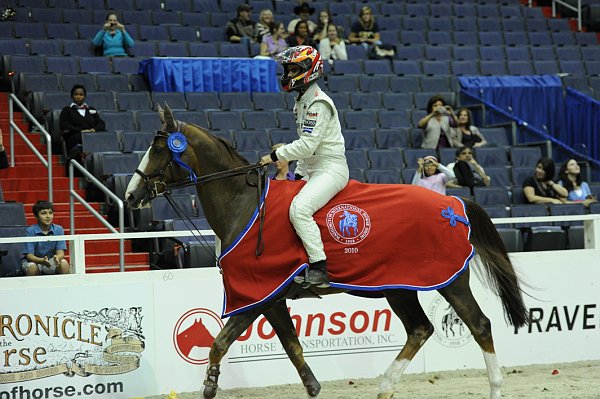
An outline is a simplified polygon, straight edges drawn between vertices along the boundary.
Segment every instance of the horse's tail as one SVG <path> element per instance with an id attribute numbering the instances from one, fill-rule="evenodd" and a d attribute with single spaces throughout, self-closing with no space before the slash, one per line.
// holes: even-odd
<path id="1" fill-rule="evenodd" d="M 483 208 L 474 202 L 464 199 L 467 206 L 467 215 L 472 227 L 470 240 L 484 267 L 485 272 L 482 277 L 500 298 L 506 315 L 511 325 L 519 328 L 526 324 L 529 318 L 527 309 L 523 300 L 523 292 L 521 288 L 521 283 L 514 269 L 505 246 L 490 218 Z"/>

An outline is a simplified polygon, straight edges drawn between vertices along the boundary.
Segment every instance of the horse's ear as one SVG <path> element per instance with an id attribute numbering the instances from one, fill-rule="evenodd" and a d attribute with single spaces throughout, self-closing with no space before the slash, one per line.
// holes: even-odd
<path id="1" fill-rule="evenodd" d="M 164 112 L 160 104 L 157 104 L 157 105 L 159 116 L 161 123 L 165 124 Z"/>
<path id="2" fill-rule="evenodd" d="M 168 104 L 165 103 L 164 115 L 164 119 L 163 123 L 165 123 L 168 128 L 176 129 L 176 122 L 172 112 L 169 107 Z"/>

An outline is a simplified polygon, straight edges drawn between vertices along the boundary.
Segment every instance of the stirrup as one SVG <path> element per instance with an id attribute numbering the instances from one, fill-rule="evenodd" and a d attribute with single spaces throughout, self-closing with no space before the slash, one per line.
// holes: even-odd
<path id="1" fill-rule="evenodd" d="M 328 288 L 330 285 L 328 276 L 326 272 L 321 270 L 311 270 L 307 267 L 305 270 L 304 276 L 295 276 L 294 281 L 300 284 L 303 289 L 307 289 L 312 286 L 316 286 L 318 288 Z"/>

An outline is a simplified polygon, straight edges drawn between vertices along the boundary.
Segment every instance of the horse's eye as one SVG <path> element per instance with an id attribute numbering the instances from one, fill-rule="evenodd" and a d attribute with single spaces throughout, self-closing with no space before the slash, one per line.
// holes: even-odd
<path id="1" fill-rule="evenodd" d="M 153 153 L 154 153 L 158 154 L 162 152 L 163 148 L 164 147 L 158 146 L 153 146 L 152 149 Z"/>

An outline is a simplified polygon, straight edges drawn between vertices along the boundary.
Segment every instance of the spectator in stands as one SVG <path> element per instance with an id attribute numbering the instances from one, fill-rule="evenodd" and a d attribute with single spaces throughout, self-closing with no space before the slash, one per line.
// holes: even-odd
<path id="1" fill-rule="evenodd" d="M 338 32 L 338 28 L 335 24 L 331 23 L 327 27 L 327 32 L 328 36 L 320 41 L 319 46 L 319 50 L 323 59 L 328 61 L 331 64 L 333 64 L 334 60 L 347 60 L 348 56 L 346 50 L 345 42 L 339 36 Z"/>
<path id="2" fill-rule="evenodd" d="M 328 37 L 329 32 L 328 28 L 331 24 L 335 24 L 330 14 L 327 10 L 322 10 L 319 15 L 319 18 L 317 22 L 317 26 L 313 33 L 313 40 L 318 44 L 322 40 Z M 343 36 L 342 31 L 344 29 L 337 25 L 337 32 L 339 37 L 342 38 Z"/>
<path id="3" fill-rule="evenodd" d="M 286 34 L 285 28 L 283 22 L 275 22 L 271 24 L 270 30 L 270 34 L 264 36 L 262 42 L 260 46 L 260 55 L 266 57 L 273 57 L 286 49 L 288 46 L 283 36 Z"/>
<path id="4" fill-rule="evenodd" d="M 413 178 L 412 183 L 413 185 L 417 185 L 437 192 L 444 195 L 446 194 L 446 184 L 454 178 L 453 172 L 445 166 L 439 163 L 435 156 L 427 156 L 423 158 L 418 158 L 418 168 Z"/>
<path id="5" fill-rule="evenodd" d="M 270 33 L 270 31 L 274 22 L 273 17 L 273 12 L 269 9 L 263 9 L 259 15 L 259 20 L 256 24 L 257 42 L 262 42 L 263 38 Z"/>
<path id="6" fill-rule="evenodd" d="M 237 6 L 237 16 L 226 24 L 226 34 L 230 42 L 235 43 L 242 43 L 250 47 L 250 43 L 256 42 L 257 38 L 257 33 L 256 22 L 252 21 L 250 17 L 252 9 L 250 5 L 244 3 Z"/>
<path id="7" fill-rule="evenodd" d="M 308 25 L 306 21 L 299 21 L 295 27 L 294 33 L 291 35 L 289 35 L 286 41 L 289 47 L 304 46 L 310 46 L 316 48 L 316 45 L 310 36 L 308 29 Z"/>
<path id="8" fill-rule="evenodd" d="M 597 202 L 597 198 L 592 193 L 588 183 L 582 180 L 580 167 L 575 159 L 569 159 L 562 163 L 559 172 L 559 179 L 558 184 L 563 187 L 568 191 L 567 199 L 569 202 L 582 203 L 587 207 L 592 203 Z"/>
<path id="9" fill-rule="evenodd" d="M 491 179 L 485 172 L 484 168 L 478 164 L 475 158 L 475 151 L 473 148 L 462 146 L 455 151 L 456 161 L 447 165 L 448 168 L 453 171 L 456 180 L 451 182 L 453 185 L 457 185 L 461 187 L 470 187 L 471 189 L 475 186 L 490 186 Z"/>
<path id="10" fill-rule="evenodd" d="M 100 117 L 98 112 L 95 108 L 88 106 L 85 102 L 86 90 L 83 85 L 77 84 L 72 87 L 71 92 L 72 103 L 62 109 L 59 119 L 59 126 L 65 142 L 69 158 L 74 158 L 80 161 L 79 157 L 82 152 L 82 133 L 87 132 L 106 131 L 105 123 Z"/>
<path id="11" fill-rule="evenodd" d="M 25 244 L 23 255 L 22 269 L 27 276 L 31 276 L 43 274 L 70 274 L 70 267 L 68 262 L 65 258 L 66 242 L 64 241 L 53 241 L 31 242 Z M 26 236 L 34 237 L 41 236 L 55 236 L 64 235 L 64 230 L 62 226 L 53 223 L 54 213 L 54 208 L 51 202 L 40 200 L 33 206 L 33 210 L 37 223 L 31 226 L 26 229 Z"/>
<path id="12" fill-rule="evenodd" d="M 317 26 L 317 24 L 311 20 L 310 21 L 310 16 L 315 13 L 315 8 L 310 6 L 306 3 L 302 3 L 294 8 L 294 13 L 299 17 L 290 21 L 287 28 L 289 34 L 295 34 L 296 30 L 296 26 L 298 22 L 302 21 L 306 22 L 308 30 L 308 36 L 312 35 Z"/>
<path id="13" fill-rule="evenodd" d="M 126 49 L 134 46 L 134 41 L 133 39 L 126 30 L 124 25 L 119 22 L 115 13 L 109 13 L 102 30 L 99 31 L 92 40 L 93 45 L 98 48 L 101 48 L 104 56 L 128 56 Z"/>
<path id="14" fill-rule="evenodd" d="M 3 135 L 2 129 L 0 129 L 0 169 L 5 169 L 9 167 L 9 164 L 7 155 L 6 150 L 3 144 L 3 139 L 2 135 Z"/>
<path id="15" fill-rule="evenodd" d="M 527 177 L 523 183 L 523 194 L 527 203 L 538 204 L 561 204 L 567 201 L 568 192 L 566 188 L 561 186 L 553 181 L 555 170 L 555 164 L 552 159 L 543 157 L 537 161 L 535 170 L 533 176 Z"/>
<path id="16" fill-rule="evenodd" d="M 458 126 L 454 128 L 451 128 L 451 143 L 452 147 L 459 147 L 464 146 L 472 148 L 476 148 L 484 146 L 488 143 L 477 127 L 472 124 L 472 115 L 470 110 L 466 108 L 461 108 L 458 112 Z"/>
<path id="17" fill-rule="evenodd" d="M 307 252 L 310 268 L 304 276 L 297 276 L 294 280 L 307 288 L 313 285 L 323 288 L 330 286 L 326 266 L 326 257 L 319 229 L 313 218 L 314 213 L 322 207 L 348 184 L 349 171 L 345 153 L 344 140 L 336 107 L 330 97 L 321 90 L 317 82 L 323 75 L 323 62 L 317 49 L 307 46 L 291 47 L 274 58 L 283 68 L 281 83 L 283 90 L 289 92 L 298 91 L 293 110 L 297 124 L 298 139 L 275 150 L 261 158 L 261 163 L 265 165 L 282 160 L 289 161 L 298 160 L 296 173 L 304 178 L 306 183 L 292 201 L 289 214 L 291 221 Z"/>
<path id="18" fill-rule="evenodd" d="M 295 180 L 295 174 L 290 170 L 290 166 L 291 166 L 293 162 L 279 159 L 275 163 L 276 169 L 276 173 L 270 178 L 273 180 Z M 283 143 L 279 143 L 271 146 L 271 151 L 275 151 L 284 145 Z"/>
<path id="19" fill-rule="evenodd" d="M 352 24 L 350 34 L 348 38 L 349 42 L 353 44 L 360 44 L 364 46 L 368 54 L 373 46 L 382 44 L 380 40 L 380 30 L 378 25 L 369 6 L 363 6 L 360 11 L 358 20 Z"/>
<path id="20" fill-rule="evenodd" d="M 460 146 L 457 142 L 453 142 L 450 129 L 458 126 L 458 120 L 451 106 L 447 104 L 443 97 L 436 95 L 428 99 L 427 108 L 427 115 L 422 118 L 418 123 L 418 127 L 424 130 L 422 148 L 426 148 L 435 149 Z"/>

